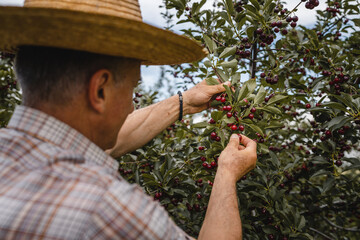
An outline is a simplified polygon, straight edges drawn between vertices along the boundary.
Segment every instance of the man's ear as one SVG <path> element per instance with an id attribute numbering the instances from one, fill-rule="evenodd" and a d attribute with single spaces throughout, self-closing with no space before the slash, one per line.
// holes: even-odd
<path id="1" fill-rule="evenodd" d="M 89 103 L 91 108 L 97 112 L 102 114 L 105 110 L 105 106 L 106 107 L 105 101 L 108 96 L 107 95 L 107 90 L 111 81 L 112 76 L 111 72 L 105 69 L 101 69 L 103 70 L 99 70 L 92 75 L 90 80 L 89 83 L 88 92 L 87 94 Z"/>

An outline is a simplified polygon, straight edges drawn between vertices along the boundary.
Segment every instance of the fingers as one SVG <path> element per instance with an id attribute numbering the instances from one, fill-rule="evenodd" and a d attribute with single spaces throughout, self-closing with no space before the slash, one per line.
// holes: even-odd
<path id="1" fill-rule="evenodd" d="M 238 149 L 240 142 L 239 136 L 236 134 L 232 134 L 230 138 L 229 142 L 227 146 L 229 147 Z"/>
<path id="2" fill-rule="evenodd" d="M 250 150 L 254 150 L 256 151 L 257 144 L 255 144 L 257 143 L 244 135 L 241 135 L 241 144 L 242 144 L 246 147 L 244 148 L 249 148 Z"/>
<path id="3" fill-rule="evenodd" d="M 232 84 L 229 81 L 227 82 L 216 85 L 209 86 L 212 92 L 211 93 L 212 95 L 226 91 L 225 90 L 225 89 L 223 85 L 231 86 L 230 85 Z"/>

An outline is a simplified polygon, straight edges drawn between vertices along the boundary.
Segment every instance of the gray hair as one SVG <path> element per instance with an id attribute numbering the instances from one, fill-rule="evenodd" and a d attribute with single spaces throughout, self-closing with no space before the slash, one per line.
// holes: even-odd
<path id="1" fill-rule="evenodd" d="M 23 93 L 23 104 L 27 106 L 35 106 L 42 102 L 46 102 L 58 105 L 65 105 L 71 102 L 74 97 L 86 89 L 92 75 L 97 71 L 101 69 L 107 69 L 113 74 L 116 82 L 118 83 L 122 80 L 120 76 L 122 72 L 124 63 L 128 59 L 79 51 L 64 49 L 46 47 L 28 46 L 22 46 L 17 53 L 15 60 L 15 70 L 16 76 L 20 83 Z"/>

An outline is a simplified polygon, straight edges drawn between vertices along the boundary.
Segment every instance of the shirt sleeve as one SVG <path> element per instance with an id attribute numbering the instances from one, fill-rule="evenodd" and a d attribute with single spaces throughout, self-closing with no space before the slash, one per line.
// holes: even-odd
<path id="1" fill-rule="evenodd" d="M 175 224 L 168 214 L 160 204 L 144 193 L 140 187 L 134 184 L 130 184 L 124 181 L 114 181 L 108 190 L 104 195 L 101 201 L 92 215 L 91 224 L 94 226 L 89 226 L 89 231 L 86 237 L 88 239 L 157 239 L 191 239 L 188 235 Z"/>

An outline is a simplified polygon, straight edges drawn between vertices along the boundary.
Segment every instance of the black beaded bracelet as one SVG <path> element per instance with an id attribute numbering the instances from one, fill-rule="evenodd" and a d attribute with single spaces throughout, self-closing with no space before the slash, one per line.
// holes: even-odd
<path id="1" fill-rule="evenodd" d="M 181 121 L 183 117 L 183 97 L 181 91 L 178 91 L 179 98 L 180 108 L 179 117 L 179 121 Z"/>

